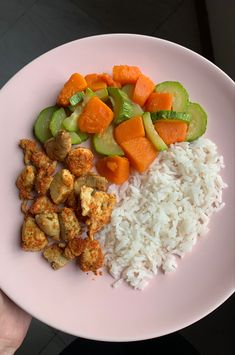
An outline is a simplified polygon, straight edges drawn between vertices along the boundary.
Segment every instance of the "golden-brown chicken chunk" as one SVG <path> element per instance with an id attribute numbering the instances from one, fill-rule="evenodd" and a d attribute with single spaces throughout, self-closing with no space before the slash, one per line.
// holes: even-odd
<path id="1" fill-rule="evenodd" d="M 89 233 L 90 238 L 92 239 L 95 233 L 99 230 L 106 224 L 110 221 L 111 214 L 116 202 L 116 196 L 113 194 L 109 194 L 105 192 L 100 191 L 96 191 L 90 187 L 82 186 L 80 195 L 82 210 L 82 216 L 88 216 L 86 223 L 88 227 Z"/>
<path id="2" fill-rule="evenodd" d="M 35 188 L 36 192 L 40 195 L 45 195 L 49 189 L 51 183 L 53 179 L 53 176 L 47 174 L 47 170 L 43 169 L 39 169 L 39 170 L 36 176 L 35 184 Z"/>
<path id="3" fill-rule="evenodd" d="M 70 151 L 67 156 L 66 161 L 68 168 L 75 176 L 79 176 L 83 175 L 87 173 L 91 170 L 93 166 L 93 162 L 94 158 L 93 154 L 90 149 L 79 147 L 71 150 Z"/>
<path id="4" fill-rule="evenodd" d="M 69 208 L 73 208 L 71 209 L 76 210 L 78 206 L 78 197 L 75 192 L 74 189 L 68 196 L 65 202 L 65 206 Z"/>
<path id="5" fill-rule="evenodd" d="M 79 257 L 79 265 L 82 271 L 86 272 L 91 271 L 97 274 L 97 270 L 103 266 L 104 261 L 104 257 L 99 243 L 97 240 L 93 240 L 87 239 L 86 242 L 85 247 L 83 251 Z"/>
<path id="6" fill-rule="evenodd" d="M 24 158 L 25 164 L 29 164 L 30 162 L 38 169 L 42 169 L 46 170 L 47 175 L 51 175 L 55 172 L 56 166 L 56 161 L 51 160 L 37 145 L 35 141 L 27 139 L 22 139 L 20 142 L 20 146 L 24 151 Z"/>
<path id="7" fill-rule="evenodd" d="M 79 236 L 81 232 L 81 227 L 79 223 L 73 210 L 69 208 L 65 207 L 64 207 L 60 213 L 59 217 L 61 236 L 63 240 L 68 241 L 74 238 Z"/>
<path id="8" fill-rule="evenodd" d="M 72 192 L 74 184 L 74 178 L 70 171 L 66 169 L 63 169 L 56 173 L 51 183 L 50 188 L 50 194 L 52 199 L 55 204 L 59 204 L 65 202 L 65 201 L 70 193 Z"/>
<path id="9" fill-rule="evenodd" d="M 19 145 L 24 151 L 24 161 L 26 165 L 30 163 L 32 154 L 39 150 L 39 149 L 36 142 L 28 139 L 21 139 Z"/>
<path id="10" fill-rule="evenodd" d="M 75 238 L 71 240 L 70 240 L 65 248 L 64 253 L 65 257 L 69 259 L 70 260 L 72 260 L 80 255 L 84 251 L 86 244 L 86 240 L 85 240 L 81 238 Z"/>
<path id="11" fill-rule="evenodd" d="M 35 219 L 37 224 L 42 231 L 47 235 L 51 237 L 55 240 L 60 240 L 60 226 L 59 221 L 58 214 L 54 212 L 44 212 L 35 216 Z"/>
<path id="12" fill-rule="evenodd" d="M 45 212 L 58 212 L 59 210 L 58 206 L 57 206 L 54 204 L 52 202 L 47 196 L 38 196 L 34 201 L 29 210 L 30 213 L 34 215 L 39 214 Z"/>
<path id="13" fill-rule="evenodd" d="M 106 178 L 98 175 L 94 173 L 90 172 L 85 175 L 79 177 L 75 180 L 74 185 L 74 189 L 76 193 L 76 194 L 80 195 L 81 189 L 81 187 L 85 185 L 85 186 L 102 191 L 107 191 L 108 186 L 108 182 Z"/>
<path id="14" fill-rule="evenodd" d="M 43 231 L 41 231 L 39 227 L 37 225 L 34 218 L 29 216 L 27 216 L 23 224 L 21 237 L 22 241 L 22 248 L 26 251 L 39 251 L 43 249 L 48 244 L 48 240 L 46 236 Z"/>
<path id="15" fill-rule="evenodd" d="M 64 130 L 60 130 L 56 136 L 48 140 L 45 144 L 45 149 L 47 154 L 49 158 L 53 160 L 62 161 L 64 160 L 71 149 L 72 146 L 70 133 Z"/>
<path id="16" fill-rule="evenodd" d="M 53 243 L 55 244 L 50 245 L 44 250 L 43 255 L 51 265 L 54 270 L 57 270 L 65 266 L 69 261 L 64 255 L 64 248 L 60 247 L 57 243 Z"/>
<path id="17" fill-rule="evenodd" d="M 20 199 L 32 199 L 32 191 L 34 186 L 36 174 L 36 170 L 34 166 L 30 165 L 27 165 L 23 170 L 17 179 L 16 184 L 19 190 Z"/>

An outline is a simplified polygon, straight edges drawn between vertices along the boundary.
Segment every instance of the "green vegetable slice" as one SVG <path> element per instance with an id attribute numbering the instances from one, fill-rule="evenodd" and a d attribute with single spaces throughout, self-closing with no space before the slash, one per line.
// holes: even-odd
<path id="1" fill-rule="evenodd" d="M 189 125 L 186 137 L 187 142 L 188 141 L 192 141 L 198 138 L 204 134 L 206 130 L 207 124 L 207 114 L 200 104 L 196 103 L 189 103 L 188 109 L 188 113 L 192 114 L 191 115 L 191 121 Z"/>
<path id="2" fill-rule="evenodd" d="M 153 125 L 151 117 L 149 112 L 145 112 L 143 115 L 143 121 L 146 133 L 146 135 L 148 138 L 152 143 L 157 150 L 160 151 L 166 150 L 168 148 L 164 141 L 162 139 L 158 134 Z"/>
<path id="3" fill-rule="evenodd" d="M 113 133 L 114 128 L 111 124 L 107 129 L 102 135 L 96 134 L 93 137 L 93 144 L 95 149 L 97 153 L 110 156 L 111 155 L 119 155 L 123 157 L 124 153 L 121 148 L 117 143 L 114 138 Z"/>
<path id="4" fill-rule="evenodd" d="M 80 106 L 76 106 L 76 108 L 74 112 L 68 117 L 66 117 L 63 121 L 62 125 L 67 131 L 72 132 L 76 132 L 78 128 L 77 121 L 79 116 L 80 116 L 82 109 L 82 107 Z"/>
<path id="5" fill-rule="evenodd" d="M 64 109 L 65 108 L 61 108 L 57 110 L 52 114 L 52 115 L 50 123 L 50 129 L 53 136 L 57 135 L 57 134 L 61 128 L 61 126 L 63 121 L 66 117 L 66 113 Z"/>
<path id="6" fill-rule="evenodd" d="M 132 100 L 134 89 L 134 85 L 130 84 L 127 84 L 123 86 L 121 90 L 125 92 L 129 98 L 130 99 Z"/>
<path id="7" fill-rule="evenodd" d="M 84 96 L 84 92 L 79 92 L 75 93 L 71 98 L 70 96 L 70 101 L 69 99 L 71 105 L 74 106 L 81 102 L 83 100 Z"/>
<path id="8" fill-rule="evenodd" d="M 159 93 L 170 93 L 173 95 L 173 99 L 172 110 L 177 111 L 183 112 L 187 111 L 188 101 L 189 103 L 189 97 L 188 93 L 181 83 L 174 81 L 166 81 L 159 84 L 155 86 L 155 91 Z"/>
<path id="9" fill-rule="evenodd" d="M 107 88 L 105 88 L 95 91 L 95 93 L 94 94 L 103 101 L 107 101 L 109 97 L 108 91 Z"/>
<path id="10" fill-rule="evenodd" d="M 84 106 L 88 103 L 91 98 L 95 96 L 95 95 L 94 91 L 89 88 L 88 87 L 85 91 L 85 93 L 83 101 L 82 106 Z"/>
<path id="11" fill-rule="evenodd" d="M 35 122 L 34 127 L 34 133 L 37 138 L 41 143 L 45 143 L 48 139 L 52 137 L 52 135 L 50 129 L 50 123 L 53 113 L 59 108 L 56 106 L 52 106 L 44 109 L 40 112 Z"/>
<path id="12" fill-rule="evenodd" d="M 184 122 L 189 124 L 191 120 L 191 114 L 186 112 L 180 112 L 168 110 L 160 110 L 162 111 L 152 112 L 151 113 L 151 118 L 153 122 L 157 121 L 158 120 L 175 120 L 184 121 Z"/>
<path id="13" fill-rule="evenodd" d="M 76 132 L 70 132 L 71 139 L 71 143 L 74 145 L 75 144 L 80 144 L 88 139 L 89 136 L 85 133 L 78 131 Z"/>

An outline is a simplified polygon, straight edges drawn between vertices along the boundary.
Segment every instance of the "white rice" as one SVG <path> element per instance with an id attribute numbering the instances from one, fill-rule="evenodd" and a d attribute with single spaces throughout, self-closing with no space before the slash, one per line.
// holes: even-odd
<path id="1" fill-rule="evenodd" d="M 110 190 L 118 195 L 119 202 L 112 215 L 111 222 L 99 233 L 99 237 L 105 241 L 106 262 L 109 272 L 115 279 L 113 286 L 117 286 L 124 280 L 136 289 L 143 289 L 149 281 L 160 269 L 165 272 L 175 271 L 177 267 L 176 255 L 182 257 L 185 253 L 190 252 L 198 237 L 207 233 L 209 220 L 212 213 L 224 207 L 222 200 L 222 191 L 226 186 L 219 174 L 220 170 L 224 166 L 222 157 L 217 155 L 217 146 L 208 139 L 201 138 L 191 144 L 186 142 L 173 145 L 166 151 L 161 153 L 146 173 L 142 174 L 135 172 L 131 175 L 130 180 L 119 188 L 111 186 Z"/>

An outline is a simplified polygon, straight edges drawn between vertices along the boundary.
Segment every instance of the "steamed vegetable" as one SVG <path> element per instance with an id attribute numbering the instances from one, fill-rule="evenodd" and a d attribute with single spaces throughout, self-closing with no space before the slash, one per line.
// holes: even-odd
<path id="1" fill-rule="evenodd" d="M 160 136 L 158 135 L 157 131 L 156 131 L 151 119 L 150 113 L 147 112 L 143 114 L 143 121 L 146 133 L 147 138 L 151 141 L 154 146 L 158 151 L 162 151 L 167 149 L 167 146 Z"/>
<path id="2" fill-rule="evenodd" d="M 135 84 L 137 80 L 141 74 L 141 72 L 139 68 L 135 66 L 121 65 L 115 65 L 113 68 L 113 76 L 114 80 L 118 82 L 122 85 L 129 84 Z"/>
<path id="3" fill-rule="evenodd" d="M 107 128 L 111 122 L 113 118 L 113 111 L 102 101 L 97 97 L 95 96 L 91 98 L 83 109 L 78 119 L 78 128 L 82 131 L 80 132 L 93 133 L 103 133 Z"/>
<path id="4" fill-rule="evenodd" d="M 128 180 L 130 171 L 128 159 L 123 157 L 117 156 L 110 156 L 112 157 L 107 157 L 99 160 L 96 165 L 97 170 L 100 175 L 103 176 L 109 181 L 116 184 L 121 184 L 127 180 Z"/>
<path id="5" fill-rule="evenodd" d="M 181 83 L 174 81 L 166 81 L 156 85 L 155 90 L 158 93 L 168 93 L 172 94 L 173 98 L 172 106 L 172 110 L 184 112 L 187 111 L 188 104 L 189 100 L 189 96 L 188 93 Z"/>
<path id="6" fill-rule="evenodd" d="M 134 168 L 139 172 L 145 172 L 156 157 L 157 155 L 157 151 L 150 141 L 145 137 L 138 137 L 133 139 L 126 141 L 121 144 L 121 148 L 124 150 L 125 154 L 133 168 Z"/>
<path id="7" fill-rule="evenodd" d="M 64 85 L 57 99 L 57 104 L 60 106 L 68 106 L 70 102 L 70 98 L 76 93 L 80 91 L 83 91 L 87 86 L 86 80 L 85 79 L 82 75 L 78 73 L 74 73 Z"/>
<path id="8" fill-rule="evenodd" d="M 198 138 L 204 134 L 206 130 L 207 124 L 207 115 L 203 108 L 197 103 L 189 103 L 188 109 L 188 113 L 191 114 L 191 121 L 189 125 L 186 137 L 187 142 L 188 141 L 192 141 Z"/>
<path id="9" fill-rule="evenodd" d="M 146 76 L 142 74 L 143 75 L 140 75 L 135 85 L 133 95 L 133 101 L 141 106 L 144 106 L 145 103 L 148 98 L 153 91 L 154 89 L 154 84 L 152 80 Z"/>
<path id="10" fill-rule="evenodd" d="M 41 143 L 45 143 L 48 139 L 52 137 L 52 134 L 50 128 L 50 123 L 53 113 L 58 110 L 58 107 L 56 106 L 52 106 L 44 109 L 40 112 L 35 122 L 34 127 L 34 131 L 35 135 L 37 138 Z"/>
<path id="11" fill-rule="evenodd" d="M 165 111 L 161 111 L 153 112 L 151 114 L 151 118 L 153 122 L 160 120 L 177 120 L 185 122 L 189 124 L 191 120 L 191 114 L 187 112 L 182 112 L 172 111 L 163 110 Z"/>
<path id="12" fill-rule="evenodd" d="M 105 155 L 124 155 L 124 152 L 114 139 L 113 134 L 113 129 L 114 131 L 113 125 L 110 125 L 104 132 L 103 134 L 95 134 L 93 137 L 93 144 L 95 149 L 97 153 Z"/>
<path id="13" fill-rule="evenodd" d="M 51 132 L 53 136 L 56 136 L 59 131 L 61 127 L 62 123 L 66 117 L 66 114 L 64 108 L 60 108 L 53 113 L 51 118 L 49 127 L 50 127 Z"/>
<path id="14" fill-rule="evenodd" d="M 180 121 L 173 120 L 169 120 L 167 121 L 156 121 L 154 125 L 155 128 L 159 135 L 167 145 L 169 145 L 178 142 L 184 142 L 186 139 L 186 135 L 188 127 L 187 123 Z"/>
<path id="15" fill-rule="evenodd" d="M 145 136 L 145 132 L 143 123 L 142 118 L 141 116 L 137 116 L 135 117 L 130 119 L 126 121 L 125 121 L 116 127 L 114 131 L 114 136 L 117 143 L 120 144 L 128 140 L 138 137 L 143 137 Z"/>
<path id="16" fill-rule="evenodd" d="M 161 110 L 171 110 L 173 99 L 173 95 L 170 93 L 164 92 L 160 93 L 156 92 L 152 92 L 154 93 L 151 93 L 147 101 L 145 106 L 145 110 L 149 112 L 155 112 Z"/>

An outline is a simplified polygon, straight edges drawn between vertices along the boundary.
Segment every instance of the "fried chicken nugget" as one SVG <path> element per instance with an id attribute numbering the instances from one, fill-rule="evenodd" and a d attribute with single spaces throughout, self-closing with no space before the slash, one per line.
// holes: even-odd
<path id="1" fill-rule="evenodd" d="M 43 231 L 41 231 L 39 227 L 37 225 L 34 218 L 30 216 L 26 217 L 23 224 L 21 237 L 22 243 L 22 248 L 26 251 L 39 251 L 43 249 L 48 244 L 48 240 L 46 236 Z"/>
<path id="2" fill-rule="evenodd" d="M 65 201 L 70 193 L 72 192 L 74 184 L 74 178 L 70 171 L 66 169 L 63 169 L 58 172 L 55 175 L 50 185 L 50 194 L 52 199 L 55 204 L 59 204 L 65 202 Z"/>
<path id="3" fill-rule="evenodd" d="M 90 149 L 79 147 L 77 148 L 71 149 L 66 158 L 66 162 L 69 170 L 77 177 L 83 175 L 87 173 L 92 169 L 94 162 L 94 156 Z"/>
<path id="4" fill-rule="evenodd" d="M 24 162 L 26 165 L 30 163 L 32 154 L 37 151 L 39 150 L 39 149 L 36 142 L 28 139 L 21 139 L 19 145 L 23 150 L 24 152 Z"/>
<path id="5" fill-rule="evenodd" d="M 40 195 L 46 195 L 46 194 L 49 189 L 51 183 L 53 179 L 53 176 L 48 174 L 46 169 L 39 169 L 39 170 L 36 176 L 35 184 L 35 188 L 36 192 Z"/>
<path id="6" fill-rule="evenodd" d="M 114 207 L 116 203 L 116 196 L 113 194 L 109 194 L 105 192 L 100 191 L 96 191 L 92 188 L 86 186 L 82 186 L 80 195 L 82 211 L 82 216 L 88 216 L 86 223 L 88 227 L 89 233 L 89 238 L 93 239 L 94 234 L 110 221 L 111 214 Z"/>
<path id="7" fill-rule="evenodd" d="M 81 187 L 85 185 L 85 186 L 102 191 L 107 191 L 108 186 L 108 182 L 106 178 L 94 173 L 90 172 L 85 175 L 79 177 L 75 180 L 74 185 L 74 189 L 77 195 L 78 194 L 79 195 L 81 191 Z"/>
<path id="8" fill-rule="evenodd" d="M 86 239 L 85 247 L 78 260 L 79 265 L 82 271 L 86 272 L 91 271 L 97 274 L 97 270 L 102 267 L 104 262 L 104 258 L 99 242 L 96 240 Z"/>
<path id="9" fill-rule="evenodd" d="M 19 191 L 20 199 L 32 199 L 32 191 L 34 186 L 36 175 L 36 171 L 35 167 L 31 165 L 27 165 L 22 171 L 18 178 L 17 177 L 16 186 L 18 187 Z"/>
<path id="10" fill-rule="evenodd" d="M 59 241 L 60 239 L 60 226 L 59 221 L 58 214 L 54 212 L 42 212 L 44 213 L 37 214 L 35 217 L 36 222 L 40 229 L 47 235 L 51 237 L 55 240 Z"/>
<path id="11" fill-rule="evenodd" d="M 65 266 L 69 261 L 70 260 L 66 258 L 64 254 L 64 248 L 60 247 L 57 243 L 53 243 L 55 244 L 50 245 L 44 250 L 43 255 L 51 265 L 51 267 L 55 270 L 57 270 Z"/>
<path id="12" fill-rule="evenodd" d="M 81 255 L 81 254 L 84 250 L 86 245 L 86 240 L 85 240 L 81 238 L 75 238 L 71 240 L 70 240 L 65 248 L 64 253 L 65 257 L 69 259 L 70 260 L 72 260 L 77 257 Z"/>
<path id="13" fill-rule="evenodd" d="M 61 236 L 63 240 L 68 241 L 74 238 L 79 236 L 81 232 L 81 227 L 79 223 L 73 210 L 69 208 L 65 207 L 64 207 L 60 213 L 59 216 L 59 220 L 60 226 Z"/>
<path id="14" fill-rule="evenodd" d="M 45 212 L 57 212 L 59 211 L 59 207 L 54 204 L 47 196 L 38 196 L 34 201 L 29 210 L 30 213 L 34 215 L 39 214 Z"/>

